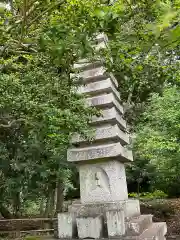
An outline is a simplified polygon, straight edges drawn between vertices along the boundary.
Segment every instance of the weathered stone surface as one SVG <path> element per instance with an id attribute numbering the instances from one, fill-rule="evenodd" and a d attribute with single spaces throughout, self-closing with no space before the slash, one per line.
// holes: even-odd
<path id="1" fill-rule="evenodd" d="M 99 33 L 96 37 L 96 41 L 97 43 L 104 42 L 108 43 L 108 36 L 107 38 L 106 34 L 102 33 Z"/>
<path id="2" fill-rule="evenodd" d="M 81 183 L 80 188 L 81 202 L 83 203 L 108 202 L 126 200 L 128 199 L 128 196 L 126 180 L 125 169 L 124 164 L 123 164 L 118 161 L 109 161 L 107 162 L 103 162 L 92 164 L 84 164 L 79 166 L 80 181 Z"/>
<path id="3" fill-rule="evenodd" d="M 108 44 L 108 39 L 106 35 L 101 33 L 102 34 L 99 34 L 96 38 L 96 44 L 94 45 L 94 49 L 97 51 L 98 50 L 107 48 Z"/>
<path id="4" fill-rule="evenodd" d="M 115 238 L 123 236 L 125 233 L 125 217 L 124 212 L 123 210 L 119 211 L 115 210 L 111 210 L 111 211 L 106 212 L 107 225 L 108 233 L 108 237 L 111 238 Z"/>
<path id="5" fill-rule="evenodd" d="M 139 200 L 129 199 L 128 200 L 122 201 L 97 203 L 85 204 L 78 203 L 74 203 L 68 207 L 68 211 L 72 213 L 76 213 L 78 217 L 79 216 L 95 216 L 98 214 L 103 214 L 105 219 L 106 217 L 106 212 L 110 210 L 124 210 L 125 217 L 129 222 L 129 219 L 135 216 L 139 216 L 140 214 L 140 207 Z"/>
<path id="6" fill-rule="evenodd" d="M 98 217 L 98 215 L 94 217 L 78 217 L 76 218 L 78 233 L 78 237 L 81 239 L 89 238 L 98 239 L 103 237 L 103 226 L 104 228 L 103 220 L 103 216 L 99 215 Z"/>
<path id="7" fill-rule="evenodd" d="M 107 48 L 107 44 L 106 43 L 102 41 L 103 42 L 101 42 L 96 45 L 95 46 L 95 50 L 97 51 L 98 50 Z"/>
<path id="8" fill-rule="evenodd" d="M 86 204 L 78 203 L 74 203 L 68 207 L 68 211 L 71 213 L 76 213 L 78 217 L 79 216 L 87 216 L 85 217 L 91 216 L 95 216 L 98 214 L 103 214 L 105 218 L 106 216 L 106 212 L 112 209 L 119 210 L 123 210 L 125 203 L 125 201 L 121 201 L 117 202 L 112 202 L 94 203 Z"/>
<path id="9" fill-rule="evenodd" d="M 75 64 L 74 65 L 74 69 L 79 71 L 84 70 L 90 70 L 95 68 L 102 67 L 102 63 L 100 61 L 94 62 L 90 62 L 90 61 L 86 59 L 82 59 L 84 60 L 81 60 Z"/>
<path id="10" fill-rule="evenodd" d="M 71 238 L 76 237 L 77 231 L 75 216 L 75 214 L 73 213 L 59 213 L 58 216 L 58 238 Z"/>
<path id="11" fill-rule="evenodd" d="M 104 94 L 99 96 L 95 96 L 90 98 L 87 98 L 86 101 L 89 107 L 90 106 L 95 106 L 99 108 L 107 108 L 116 107 L 117 110 L 122 114 L 124 113 L 123 108 L 123 107 L 120 103 L 120 99 L 118 100 L 113 93 L 108 93 L 110 94 Z"/>
<path id="12" fill-rule="evenodd" d="M 115 142 L 120 141 L 121 145 L 125 146 L 123 145 L 129 144 L 129 135 L 120 129 L 117 124 L 116 125 L 101 127 L 96 128 L 93 137 L 93 142 L 96 142 L 103 141 L 103 143 L 107 142 L 108 141 L 113 141 Z M 72 137 L 71 142 L 75 144 L 76 143 L 85 143 L 89 144 L 89 142 L 78 134 L 76 134 Z"/>
<path id="13" fill-rule="evenodd" d="M 139 216 L 140 214 L 140 207 L 139 200 L 135 199 L 128 199 L 128 201 L 126 201 L 126 203 L 124 207 L 124 209 L 125 215 L 127 220 L 130 220 L 128 219 L 134 216 Z"/>
<path id="14" fill-rule="evenodd" d="M 92 66 L 92 64 L 87 65 L 86 63 L 86 65 L 85 70 L 80 72 L 76 74 L 73 74 L 71 75 L 72 77 L 75 76 L 78 78 L 80 78 L 84 79 L 85 83 L 87 78 L 87 82 L 89 78 L 96 78 L 96 77 L 104 75 L 106 73 L 106 69 L 104 68 L 105 67 L 99 64 L 95 65 L 95 67 Z M 82 69 L 82 65 L 80 65 L 81 67 Z"/>
<path id="15" fill-rule="evenodd" d="M 104 161 L 109 160 L 113 158 L 122 162 L 128 161 L 132 161 L 133 160 L 132 151 L 129 150 L 124 147 L 119 143 L 111 143 L 113 144 L 108 144 L 104 145 L 96 146 L 81 148 L 74 148 L 68 149 L 67 154 L 67 160 L 71 162 L 79 162 L 91 160 L 102 160 Z"/>
<path id="16" fill-rule="evenodd" d="M 120 96 L 119 93 L 116 88 L 111 79 L 109 78 L 106 79 L 101 81 L 96 82 L 92 82 L 87 84 L 84 86 L 79 87 L 79 93 L 85 94 L 93 96 L 103 94 L 114 93 L 114 94 L 119 100 Z"/>
<path id="17" fill-rule="evenodd" d="M 97 76 L 102 76 L 106 73 L 106 69 L 101 65 L 99 67 L 99 64 L 95 65 L 95 66 L 94 68 L 92 64 L 85 64 L 87 65 L 83 64 L 83 66 L 81 63 L 80 67 L 82 68 L 84 65 L 85 70 L 75 74 L 71 74 L 71 77 L 75 77 L 81 79 L 85 80 L 83 81 L 85 82 L 89 82 L 88 79 L 92 80 L 93 83 L 93 78 L 99 77 Z"/>
<path id="18" fill-rule="evenodd" d="M 146 230 L 139 236 L 127 236 L 122 239 L 126 240 L 163 240 L 165 235 L 167 232 L 167 226 L 165 222 L 157 222 L 159 223 L 154 223 Z"/>
<path id="19" fill-rule="evenodd" d="M 138 236 L 142 234 L 144 230 L 145 231 L 152 223 L 152 215 L 141 215 L 136 217 L 135 217 L 131 219 L 131 220 L 126 223 L 126 234 L 129 236 Z"/>
<path id="20" fill-rule="evenodd" d="M 126 122 L 116 109 L 114 106 L 113 108 L 102 110 L 101 113 L 102 115 L 99 117 L 93 116 L 92 118 L 92 123 L 91 121 L 92 124 L 101 125 L 99 124 L 103 125 L 104 123 L 113 124 L 118 124 L 119 127 L 123 130 L 127 129 L 126 128 Z"/>
<path id="21" fill-rule="evenodd" d="M 80 63 L 75 65 L 75 69 L 79 72 L 75 74 L 71 74 L 71 78 L 76 78 L 76 79 L 77 82 L 81 82 L 85 84 L 91 83 L 103 80 L 110 78 L 117 89 L 118 87 L 118 83 L 116 79 L 112 73 L 108 73 L 101 63 L 99 62 L 93 63 L 83 62 L 85 63 Z"/>

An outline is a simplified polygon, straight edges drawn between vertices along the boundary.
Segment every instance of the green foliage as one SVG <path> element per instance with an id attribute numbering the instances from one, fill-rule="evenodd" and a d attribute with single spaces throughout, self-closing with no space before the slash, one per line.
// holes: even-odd
<path id="1" fill-rule="evenodd" d="M 92 50 L 90 37 L 97 28 L 90 27 L 91 19 L 85 22 L 82 17 L 84 13 L 87 14 L 90 7 L 88 4 L 84 5 L 78 2 L 52 1 L 47 4 L 41 1 L 32 5 L 20 1 L 15 3 L 13 11 L 6 11 L 5 14 L 0 16 L 0 21 L 2 33 L 0 42 L 2 46 L 0 55 L 1 73 L 0 78 L 1 82 L 0 91 L 1 95 L 0 100 L 0 140 L 1 188 L 0 188 L 2 204 L 6 201 L 6 206 L 12 206 L 12 210 L 14 214 L 19 213 L 21 205 L 28 199 L 44 196 L 48 199 L 54 192 L 59 181 L 65 186 L 62 192 L 66 192 L 68 188 L 72 187 L 69 181 L 71 172 L 66 161 L 66 152 L 69 145 L 71 135 L 76 132 L 80 133 L 85 137 L 89 137 L 91 130 L 89 126 L 89 122 L 92 116 L 98 114 L 97 110 L 91 107 L 85 105 L 83 96 L 77 93 L 77 81 L 69 75 L 73 72 L 73 64 L 80 59 L 92 55 Z M 74 6 L 79 10 L 74 13 Z M 72 21 L 74 17 L 77 21 Z M 89 7 L 86 11 L 85 6 Z"/>
<path id="2" fill-rule="evenodd" d="M 157 176 L 155 169 L 155 166 L 151 164 L 150 160 L 143 158 L 139 156 L 137 151 L 134 151 L 134 158 L 135 158 L 134 162 L 127 166 L 126 170 L 128 187 L 129 192 L 135 192 L 140 193 L 146 191 L 153 191 L 154 180 Z"/>
<path id="3" fill-rule="evenodd" d="M 166 195 L 163 191 L 157 190 L 153 192 L 144 192 L 139 194 L 135 193 L 129 193 L 129 197 L 141 199 L 139 200 L 148 200 L 159 199 L 163 199 L 167 197 L 167 193 Z"/>
<path id="4" fill-rule="evenodd" d="M 24 240 L 42 240 L 42 237 L 34 236 L 27 236 L 22 239 Z"/>
<path id="5" fill-rule="evenodd" d="M 163 87 L 165 82 L 169 82 L 175 84 L 179 84 L 178 79 L 174 76 L 178 75 L 179 63 L 176 59 L 179 54 L 179 46 L 180 40 L 179 35 L 180 28 L 179 24 L 180 16 L 179 5 L 170 1 L 156 1 L 152 3 L 152 1 L 125 1 L 122 5 L 122 1 L 115 1 L 117 2 L 109 9 L 114 17 L 112 22 L 110 20 L 106 31 L 110 39 L 110 50 L 107 55 L 113 57 L 113 64 L 108 62 L 108 66 L 112 69 L 119 82 L 119 90 L 121 94 L 121 98 L 126 102 L 125 107 L 127 120 L 132 124 L 136 124 L 139 120 L 139 114 L 144 111 L 145 105 L 151 93 L 156 92 L 161 93 Z"/>
<path id="6" fill-rule="evenodd" d="M 154 180 L 160 189 L 171 195 L 180 195 L 177 187 L 179 183 L 179 177 L 178 177 L 180 169 L 179 170 L 180 147 L 179 143 L 180 135 L 180 107 L 180 91 L 178 87 L 166 87 L 163 92 L 162 96 L 157 94 L 153 94 L 151 101 L 145 112 L 144 112 L 142 121 L 139 124 L 137 130 L 137 135 L 134 147 L 138 154 L 147 159 L 150 159 L 151 163 L 156 167 L 156 171 L 159 176 Z"/>
<path id="7" fill-rule="evenodd" d="M 33 216 L 38 216 L 39 214 L 39 210 L 42 204 L 43 204 L 44 207 L 45 205 L 45 200 L 47 199 L 43 198 L 45 199 L 36 199 L 38 200 L 33 199 L 31 200 L 27 199 L 24 203 L 21 210 L 23 212 L 24 216 L 28 216 L 26 217 Z"/>

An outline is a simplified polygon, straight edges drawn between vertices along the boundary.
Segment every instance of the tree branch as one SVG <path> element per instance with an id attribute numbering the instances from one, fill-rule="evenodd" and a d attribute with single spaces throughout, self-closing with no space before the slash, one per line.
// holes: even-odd
<path id="1" fill-rule="evenodd" d="M 25 122 L 25 119 L 20 119 L 22 118 L 15 120 L 12 121 L 8 124 L 0 124 L 0 128 L 9 128 L 13 126 L 14 124 L 22 122 Z"/>
<path id="2" fill-rule="evenodd" d="M 33 19 L 30 23 L 31 24 L 28 24 L 27 28 L 28 28 L 37 20 L 50 10 L 54 9 L 53 8 L 63 4 L 65 1 L 66 0 L 61 0 L 59 1 L 55 4 L 52 6 L 48 8 L 40 14 Z"/>

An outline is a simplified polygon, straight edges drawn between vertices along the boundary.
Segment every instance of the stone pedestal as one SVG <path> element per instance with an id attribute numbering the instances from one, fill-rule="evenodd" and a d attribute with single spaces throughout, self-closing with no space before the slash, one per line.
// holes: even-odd
<path id="1" fill-rule="evenodd" d="M 128 220 L 132 218 L 140 215 L 140 208 L 139 201 L 137 200 L 129 199 L 124 201 L 110 202 L 95 203 L 87 204 L 75 203 L 69 206 L 68 211 L 73 214 L 75 214 L 78 216 L 95 216 L 98 214 L 103 214 L 103 215 L 106 220 L 106 212 L 110 211 L 111 210 L 124 211 L 124 213 L 126 220 Z"/>
<path id="2" fill-rule="evenodd" d="M 108 233 L 109 238 L 118 238 L 124 236 L 125 232 L 125 215 L 123 210 L 119 211 L 115 210 L 111 210 L 106 212 L 107 225 Z"/>
<path id="3" fill-rule="evenodd" d="M 61 213 L 59 214 L 58 215 L 58 238 L 64 238 L 69 239 L 77 237 L 77 233 L 76 218 L 74 213 Z"/>
<path id="4" fill-rule="evenodd" d="M 82 239 L 88 239 L 86 238 L 95 239 L 99 239 L 103 237 L 104 224 L 103 220 L 103 216 L 101 215 L 95 215 L 97 216 L 89 217 L 78 217 L 76 218 L 78 233 L 79 238 Z"/>
<path id="5" fill-rule="evenodd" d="M 149 215 L 142 217 L 140 213 L 139 201 L 128 199 L 128 195 L 125 170 L 125 163 L 133 161 L 132 151 L 128 149 L 129 137 L 127 133 L 127 125 L 123 115 L 124 111 L 118 90 L 118 83 L 113 74 L 109 74 L 101 63 L 88 63 L 84 64 L 80 63 L 75 65 L 76 69 L 81 70 L 78 76 L 83 78 L 84 85 L 79 88 L 79 92 L 86 96 L 86 102 L 87 106 L 94 106 L 100 108 L 102 115 L 99 117 L 93 116 L 90 124 L 95 129 L 94 140 L 90 143 L 80 135 L 76 134 L 71 139 L 72 146 L 67 153 L 67 160 L 76 164 L 79 170 L 80 180 L 80 203 L 73 204 L 69 208 L 69 214 L 65 218 L 62 214 L 59 218 L 59 238 L 69 237 L 73 237 L 74 222 L 71 218 L 70 224 L 67 228 L 64 224 L 65 220 L 68 223 L 71 214 L 76 216 L 76 221 L 79 238 L 115 238 L 130 240 L 151 239 L 163 240 L 166 230 L 166 224 L 162 223 L 158 225 L 152 223 L 152 219 Z M 98 44 L 96 48 L 107 47 L 107 39 L 102 34 L 98 38 Z M 64 226 L 62 231 L 60 226 Z"/>

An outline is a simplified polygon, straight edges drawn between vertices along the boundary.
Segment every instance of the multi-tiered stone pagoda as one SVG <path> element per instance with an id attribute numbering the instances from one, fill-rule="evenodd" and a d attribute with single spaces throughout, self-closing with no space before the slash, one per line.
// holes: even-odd
<path id="1" fill-rule="evenodd" d="M 72 204 L 67 213 L 62 213 L 58 215 L 58 237 L 63 239 L 68 238 L 75 238 L 84 239 L 89 238 L 93 239 L 108 238 L 116 238 L 130 240 L 164 240 L 166 232 L 166 223 L 152 223 L 152 215 L 140 215 L 140 208 L 138 200 L 128 199 L 128 195 L 125 168 L 125 163 L 133 161 L 132 151 L 127 148 L 129 142 L 129 138 L 127 131 L 126 121 L 123 117 L 123 109 L 122 104 L 118 90 L 118 82 L 112 74 L 108 74 L 100 62 L 95 63 L 77 64 L 74 67 L 80 70 L 80 77 L 82 77 L 86 85 L 81 87 L 79 91 L 87 96 L 87 104 L 98 107 L 103 115 L 99 117 L 94 116 L 91 123 L 95 130 L 95 135 L 93 141 L 89 142 L 77 134 L 71 139 L 75 147 L 68 150 L 68 161 L 75 163 L 79 169 L 80 181 L 80 202 Z M 107 45 L 107 39 L 102 35 L 98 37 L 98 48 Z"/>

